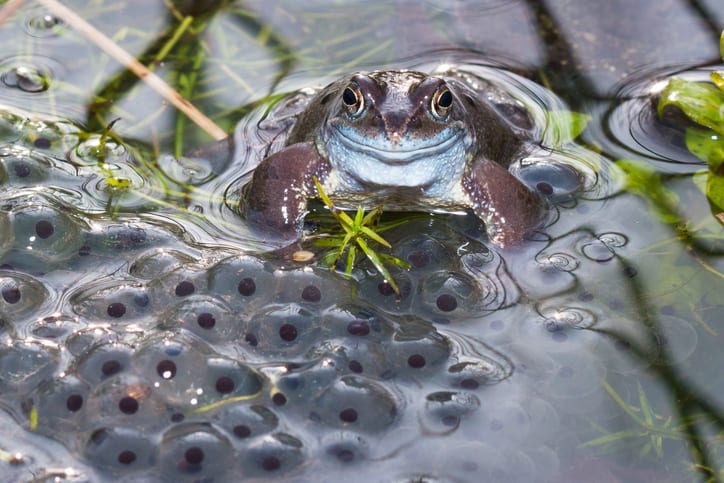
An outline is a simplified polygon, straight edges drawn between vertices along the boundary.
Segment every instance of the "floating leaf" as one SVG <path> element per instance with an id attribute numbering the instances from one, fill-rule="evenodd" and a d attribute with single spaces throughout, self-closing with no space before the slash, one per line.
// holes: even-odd
<path id="1" fill-rule="evenodd" d="M 719 215 L 724 211 L 724 137 L 707 130 L 690 128 L 686 132 L 686 140 L 687 148 L 696 156 L 709 164 L 709 171 L 706 178 L 706 183 L 696 183 L 704 192 L 711 205 L 713 215 L 718 219 L 720 219 Z"/>
<path id="2" fill-rule="evenodd" d="M 724 135 L 724 93 L 713 85 L 701 82 L 694 82 L 672 77 L 668 82 L 661 94 L 658 105 L 658 112 L 660 117 L 667 106 L 674 106 L 682 110 L 686 116 L 698 124 L 708 127 L 719 134 Z"/>
<path id="3" fill-rule="evenodd" d="M 719 216 L 724 210 L 724 176 L 710 171 L 706 185 L 706 195 L 711 205 L 712 212 L 717 219 L 721 221 L 721 217 Z"/>
<path id="4" fill-rule="evenodd" d="M 724 137 L 705 129 L 687 128 L 685 139 L 688 150 L 697 157 L 704 161 L 709 165 L 710 169 L 716 171 L 724 162 Z"/>
<path id="5" fill-rule="evenodd" d="M 590 115 L 573 111 L 563 110 L 555 110 L 553 111 L 546 111 L 546 126 L 543 135 L 543 140 L 545 145 L 555 148 L 559 147 L 577 138 L 585 129 L 588 123 L 592 119 Z"/>

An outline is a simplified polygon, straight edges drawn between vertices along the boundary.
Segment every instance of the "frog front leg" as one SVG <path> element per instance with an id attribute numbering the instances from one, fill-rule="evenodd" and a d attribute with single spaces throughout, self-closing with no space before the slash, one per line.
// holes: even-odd
<path id="1" fill-rule="evenodd" d="M 329 172 L 330 166 L 327 160 L 321 157 L 313 143 L 307 142 L 292 145 L 264 159 L 254 172 L 251 182 L 244 187 L 242 210 L 243 216 L 256 228 L 287 240 L 298 239 L 301 235 L 302 226 L 308 198 L 316 197 L 313 179 L 314 175 L 323 183 Z"/>
<path id="2" fill-rule="evenodd" d="M 484 221 L 489 239 L 494 243 L 502 247 L 508 247 L 517 245 L 535 228 L 541 223 L 543 211 L 543 201 L 537 194 L 533 192 L 501 165 L 485 159 L 476 161 L 463 178 L 463 189 L 471 199 L 473 211 L 478 217 Z"/>

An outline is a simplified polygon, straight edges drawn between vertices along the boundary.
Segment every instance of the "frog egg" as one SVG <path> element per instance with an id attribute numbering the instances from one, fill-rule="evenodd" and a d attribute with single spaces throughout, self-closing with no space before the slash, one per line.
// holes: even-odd
<path id="1" fill-rule="evenodd" d="M 0 367 L 2 367 L 2 376 L 0 380 L 0 393 L 5 397 L 18 397 L 34 389 L 40 382 L 48 379 L 59 369 L 61 361 L 61 354 L 58 348 L 40 342 L 30 341 L 16 341 L 10 344 L 0 344 Z"/>
<path id="2" fill-rule="evenodd" d="M 264 381 L 261 375 L 250 367 L 236 360 L 218 357 L 218 358 L 208 358 L 205 376 L 203 380 L 209 382 L 198 385 L 203 388 L 205 397 L 199 397 L 199 404 L 212 404 L 227 398 L 253 398 L 261 394 Z"/>
<path id="3" fill-rule="evenodd" d="M 154 388 L 154 392 L 183 405 L 190 405 L 192 401 L 198 401 L 198 397 L 204 392 L 197 393 L 196 389 L 203 386 L 205 382 L 204 377 L 206 370 L 207 360 L 213 352 L 207 345 L 200 340 L 184 334 L 165 334 L 161 333 L 142 342 L 135 352 L 132 361 L 133 372 L 144 378 L 144 383 Z"/>
<path id="4" fill-rule="evenodd" d="M 462 419 L 468 414 L 477 410 L 480 406 L 480 401 L 478 397 L 471 393 L 467 392 L 458 392 L 443 391 L 432 393 L 427 395 L 424 407 L 420 416 L 420 421 L 424 428 L 424 431 L 430 434 L 447 434 L 456 430 L 462 423 Z"/>
<path id="5" fill-rule="evenodd" d="M 150 280 L 175 270 L 184 265 L 189 264 L 195 261 L 194 255 L 173 249 L 153 248 L 140 254 L 132 263 L 129 269 L 129 274 L 134 277 L 146 280 Z"/>
<path id="6" fill-rule="evenodd" d="M 601 385 L 607 373 L 606 369 L 599 360 L 588 357 L 591 353 L 587 352 L 585 354 L 575 353 L 568 353 L 552 354 L 549 359 L 539 359 L 536 363 L 541 364 L 540 370 L 544 370 L 548 377 L 542 378 L 537 378 L 540 393 L 546 396 L 548 400 L 551 400 L 557 409 L 573 414 L 588 413 L 608 398 Z"/>
<path id="7" fill-rule="evenodd" d="M 449 246 L 425 233 L 426 234 L 415 234 L 397 242 L 394 245 L 393 254 L 399 258 L 410 263 L 412 273 L 428 272 L 445 268 L 449 268 L 451 261 L 457 259 Z"/>
<path id="8" fill-rule="evenodd" d="M 9 270 L 0 270 L 0 318 L 4 318 L 15 326 L 37 314 L 50 303 L 50 292 L 40 280 L 25 274 Z"/>
<path id="9" fill-rule="evenodd" d="M 149 297 L 154 303 L 164 307 L 173 307 L 199 295 L 203 296 L 207 291 L 205 274 L 201 271 L 194 270 L 186 265 L 153 280 L 148 283 Z"/>
<path id="10" fill-rule="evenodd" d="M 369 444 L 362 436 L 354 432 L 338 431 L 325 436 L 322 441 L 321 447 L 326 457 L 336 463 L 345 466 L 364 461 L 369 456 Z"/>
<path id="11" fill-rule="evenodd" d="M 102 280 L 85 285 L 83 289 L 73 294 L 70 299 L 74 312 L 86 320 L 111 322 L 115 324 L 137 322 L 149 316 L 152 309 L 148 292 L 145 287 L 132 280 L 117 280 Z"/>
<path id="12" fill-rule="evenodd" d="M 390 314 L 402 314 L 410 312 L 413 299 L 414 288 L 412 279 L 408 273 L 392 268 L 390 271 L 395 282 L 400 289 L 400 295 L 397 295 L 391 285 L 379 276 L 372 276 L 366 277 L 360 282 L 360 286 L 358 290 L 358 297 L 366 301 L 370 304 Z"/>
<path id="13" fill-rule="evenodd" d="M 88 398 L 86 415 L 89 420 L 101 421 L 105 424 L 115 427 L 130 427 L 143 428 L 147 431 L 157 431 L 166 427 L 174 410 L 173 406 L 149 380 L 137 376 L 129 372 L 124 372 L 108 378 L 92 388 Z"/>
<path id="14" fill-rule="evenodd" d="M 256 315 L 249 321 L 244 338 L 244 348 L 252 353 L 262 355 L 268 358 L 278 357 L 284 360 L 289 360 L 307 352 L 312 343 L 318 340 L 323 330 L 318 323 L 318 315 L 304 306 L 292 303 L 290 304 L 271 305 Z"/>
<path id="15" fill-rule="evenodd" d="M 250 256 L 236 256 L 222 260 L 209 269 L 207 280 L 209 293 L 215 297 L 220 298 L 233 310 L 245 314 L 250 314 L 265 306 L 272 300 L 277 282 L 274 273 L 274 268 L 271 264 Z"/>
<path id="16" fill-rule="evenodd" d="M 189 298 L 172 307 L 158 318 L 160 322 L 159 328 L 169 330 L 182 329 L 192 332 L 209 343 L 221 343 L 242 338 L 246 331 L 246 325 L 244 321 L 220 300 L 204 296 Z"/>
<path id="17" fill-rule="evenodd" d="M 39 185 L 47 180 L 49 174 L 54 171 L 54 164 L 49 157 L 37 154 L 26 148 L 13 145 L 7 146 L 0 146 L 0 181 L 5 185 L 23 187 Z"/>
<path id="18" fill-rule="evenodd" d="M 512 170 L 517 177 L 533 190 L 537 192 L 554 204 L 564 204 L 574 202 L 576 194 L 586 188 L 584 175 L 569 164 L 553 161 L 549 159 L 541 160 L 530 159 L 513 165 Z"/>
<path id="19" fill-rule="evenodd" d="M 283 474 L 292 470 L 303 463 L 305 455 L 305 445 L 303 441 L 292 435 L 282 432 L 278 432 L 258 438 L 241 454 L 239 463 L 241 472 L 248 477 L 268 477 Z"/>
<path id="20" fill-rule="evenodd" d="M 29 394 L 26 400 L 26 405 L 34 407 L 37 412 L 37 426 L 36 431 L 43 434 L 64 440 L 67 444 L 71 444 L 78 437 L 78 433 L 89 429 L 89 426 L 95 422 L 93 418 L 89 418 L 86 406 L 90 389 L 88 385 L 73 376 L 66 376 L 48 380 L 42 383 L 36 390 Z"/>
<path id="21" fill-rule="evenodd" d="M 127 345 L 114 343 L 102 343 L 93 346 L 77 356 L 74 360 L 74 367 L 79 377 L 90 385 L 94 386 L 109 378 L 129 370 L 131 367 L 131 362 L 134 352 L 133 348 Z"/>
<path id="22" fill-rule="evenodd" d="M 485 386 L 498 383 L 506 379 L 512 375 L 513 371 L 512 363 L 508 360 L 501 356 L 494 358 L 492 352 L 490 356 L 481 354 L 475 359 L 464 356 L 461 361 L 461 357 L 455 357 L 456 362 L 448 367 L 448 378 L 451 386 L 467 390 L 476 390 L 481 386 Z"/>
<path id="23" fill-rule="evenodd" d="M 369 432 L 377 433 L 390 428 L 395 422 L 402 407 L 402 400 L 380 383 L 362 376 L 354 375 L 347 375 L 336 380 L 315 400 L 313 409 L 309 416 L 312 421 L 317 421 L 330 427 L 364 433 Z"/>
<path id="24" fill-rule="evenodd" d="M 149 468 L 156 463 L 158 442 L 156 437 L 145 433 L 141 430 L 127 427 L 102 427 L 93 430 L 89 434 L 83 450 L 83 456 L 91 464 L 110 474 L 117 475 L 124 475 Z"/>
<path id="25" fill-rule="evenodd" d="M 10 211 L 11 231 L 14 235 L 16 256 L 5 261 L 20 269 L 31 271 L 48 271 L 56 263 L 67 260 L 76 255 L 83 243 L 82 232 L 87 227 L 85 222 L 64 212 L 55 200 L 34 196 L 23 199 L 14 199 Z"/>
<path id="26" fill-rule="evenodd" d="M 416 299 L 420 301 L 420 314 L 435 322 L 442 323 L 447 323 L 458 317 L 468 317 L 473 314 L 478 315 L 483 306 L 481 302 L 485 296 L 482 292 L 477 280 L 463 272 L 445 271 L 432 272 L 418 284 Z M 484 288 L 496 290 L 493 284 L 486 284 Z M 493 296 L 493 301 L 498 298 Z"/>
<path id="27" fill-rule="evenodd" d="M 220 431 L 212 425 L 200 423 L 182 423 L 173 426 L 164 432 L 159 449 L 161 472 L 160 480 L 166 481 L 203 475 L 204 480 L 226 479 L 231 476 L 235 458 L 233 447 L 229 439 Z"/>
<path id="28" fill-rule="evenodd" d="M 222 428 L 226 433 L 228 438 L 233 441 L 236 447 L 243 445 L 245 449 L 252 441 L 261 436 L 270 434 L 278 429 L 279 425 L 279 418 L 274 411 L 263 405 L 241 402 L 237 404 L 223 406 L 212 418 L 218 427 Z"/>
<path id="29" fill-rule="evenodd" d="M 665 353 L 665 357 L 659 355 L 657 363 L 675 366 L 684 362 L 694 353 L 698 342 L 698 337 L 696 329 L 692 326 L 691 322 L 681 318 L 669 315 L 658 317 L 659 332 L 656 341 L 659 350 L 658 354 Z"/>
<path id="30" fill-rule="evenodd" d="M 310 308 L 310 310 L 331 305 L 334 301 L 338 302 L 349 298 L 350 289 L 348 282 L 327 270 L 316 270 L 308 268 L 287 271 L 281 270 L 276 273 L 278 283 L 275 300 L 280 303 L 289 302 L 294 302 Z"/>
<path id="31" fill-rule="evenodd" d="M 392 339 L 386 350 L 390 364 L 390 369 L 393 375 L 403 373 L 415 377 L 437 370 L 448 360 L 451 352 L 451 344 L 448 338 L 442 334 L 430 323 L 412 316 L 400 317 Z"/>

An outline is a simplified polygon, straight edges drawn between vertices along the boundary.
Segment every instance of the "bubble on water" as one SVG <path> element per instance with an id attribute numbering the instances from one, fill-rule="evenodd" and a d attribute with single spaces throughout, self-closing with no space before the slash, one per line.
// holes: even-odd
<path id="1" fill-rule="evenodd" d="M 0 77 L 5 86 L 18 89 L 27 93 L 36 93 L 45 91 L 49 88 L 52 78 L 51 72 L 30 64 L 15 64 L 17 65 L 3 66 L 4 70 Z"/>
<path id="2" fill-rule="evenodd" d="M 23 25 L 27 33 L 33 37 L 42 38 L 46 38 L 55 37 L 61 35 L 66 29 L 65 23 L 59 18 L 48 12 L 32 9 L 26 17 Z"/>

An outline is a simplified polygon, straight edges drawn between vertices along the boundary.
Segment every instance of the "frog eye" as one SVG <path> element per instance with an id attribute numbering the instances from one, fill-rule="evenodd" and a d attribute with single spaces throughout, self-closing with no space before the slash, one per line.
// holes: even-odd
<path id="1" fill-rule="evenodd" d="M 437 90 L 433 96 L 431 102 L 431 110 L 434 115 L 439 118 L 443 118 L 447 116 L 452 106 L 453 100 L 452 94 L 448 88 L 443 86 Z"/>
<path id="2" fill-rule="evenodd" d="M 351 84 L 345 88 L 342 94 L 342 100 L 349 114 L 356 115 L 362 111 L 364 107 L 364 98 L 358 86 Z"/>

